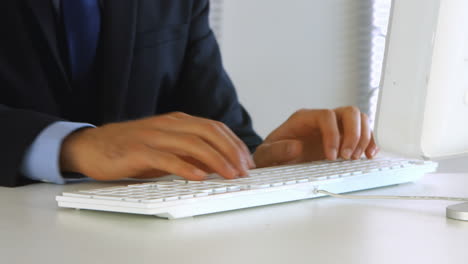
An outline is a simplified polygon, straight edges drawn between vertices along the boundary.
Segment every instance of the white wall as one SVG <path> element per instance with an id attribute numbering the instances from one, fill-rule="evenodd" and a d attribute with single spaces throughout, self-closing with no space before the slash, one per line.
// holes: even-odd
<path id="1" fill-rule="evenodd" d="M 356 104 L 369 84 L 368 77 L 370 69 L 369 61 L 365 59 L 370 53 L 370 40 L 365 37 L 370 37 L 372 29 L 365 27 L 373 25 L 369 17 L 373 0 L 215 0 L 218 10 L 222 6 L 223 18 L 221 27 L 217 28 L 222 30 L 222 49 L 225 65 L 237 88 L 241 101 L 253 117 L 256 129 L 263 136 L 279 125 L 295 110 L 303 107 L 316 108 L 326 108 Z M 467 157 L 440 161 L 440 172 L 468 172 Z"/>
<path id="2" fill-rule="evenodd" d="M 368 28 L 361 27 L 367 15 L 361 11 L 369 9 L 368 0 L 246 0 L 225 0 L 224 5 L 222 48 L 225 65 L 237 88 L 241 101 L 253 117 L 256 130 L 263 136 L 279 125 L 294 111 L 301 108 L 331 108 L 340 106 L 357 104 L 358 90 L 368 83 L 368 49 L 364 47 L 371 41 L 362 39 L 368 36 Z"/>

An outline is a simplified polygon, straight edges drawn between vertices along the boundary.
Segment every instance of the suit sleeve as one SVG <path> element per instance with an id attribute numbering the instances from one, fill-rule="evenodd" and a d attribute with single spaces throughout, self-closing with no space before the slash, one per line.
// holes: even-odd
<path id="1" fill-rule="evenodd" d="M 0 186 L 12 187 L 33 182 L 20 174 L 20 168 L 26 152 L 29 147 L 40 133 L 43 130 L 51 124 L 60 120 L 59 118 L 32 111 L 11 108 L 0 104 L 0 123 L 2 127 L 0 130 L 0 144 L 1 148 L 0 155 L 0 168 L 2 168 L 0 178 Z"/>
<path id="2" fill-rule="evenodd" d="M 224 123 L 234 131 L 246 144 L 252 152 L 263 140 L 254 132 L 249 115 L 239 102 L 237 95 L 232 82 L 223 67 L 220 51 L 217 42 L 213 33 L 209 26 L 209 0 L 194 0 L 188 43 L 181 80 L 173 101 L 177 104 L 176 109 L 187 113 L 193 115 L 220 121 Z"/>

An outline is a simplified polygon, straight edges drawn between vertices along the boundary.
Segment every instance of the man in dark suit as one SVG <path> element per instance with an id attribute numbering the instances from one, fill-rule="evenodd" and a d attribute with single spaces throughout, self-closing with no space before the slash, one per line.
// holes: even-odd
<path id="1" fill-rule="evenodd" d="M 345 107 L 332 110 L 300 110 L 263 141 L 253 131 L 250 118 L 239 102 L 232 84 L 223 68 L 219 49 L 208 23 L 209 0 L 4 0 L 0 12 L 0 94 L 0 147 L 1 186 L 15 186 L 36 181 L 63 183 L 73 179 L 76 173 L 100 180 L 111 180 L 129 177 L 146 178 L 172 173 L 189 179 L 202 180 L 208 172 L 216 172 L 226 178 L 234 178 L 245 175 L 248 169 L 317 159 L 358 158 L 364 153 L 372 158 L 378 150 L 373 140 L 366 116 L 354 107 Z"/>

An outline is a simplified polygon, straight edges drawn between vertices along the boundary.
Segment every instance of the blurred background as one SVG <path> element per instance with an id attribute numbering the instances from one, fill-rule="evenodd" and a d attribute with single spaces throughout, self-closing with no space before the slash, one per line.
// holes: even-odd
<path id="1" fill-rule="evenodd" d="M 385 39 L 392 0 L 255 0 L 211 0 L 211 25 L 217 36 L 223 54 L 224 64 L 236 87 L 241 101 L 253 118 L 256 131 L 263 137 L 283 122 L 295 111 L 301 108 L 334 108 L 339 106 L 356 105 L 374 120 L 380 79 L 385 48 Z M 440 172 L 468 172 L 468 158 L 459 158 L 440 161 Z"/>

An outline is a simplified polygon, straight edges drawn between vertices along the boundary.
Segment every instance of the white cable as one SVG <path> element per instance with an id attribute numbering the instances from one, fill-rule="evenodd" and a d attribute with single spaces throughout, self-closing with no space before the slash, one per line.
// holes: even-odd
<path id="1" fill-rule="evenodd" d="M 382 199 L 405 200 L 436 200 L 451 201 L 464 202 L 468 202 L 468 198 L 456 197 L 450 197 L 428 196 L 400 196 L 368 195 L 370 196 L 364 195 L 346 195 L 338 194 L 330 192 L 323 190 L 316 190 L 313 192 L 317 193 L 331 196 L 336 198 L 349 199 Z"/>

